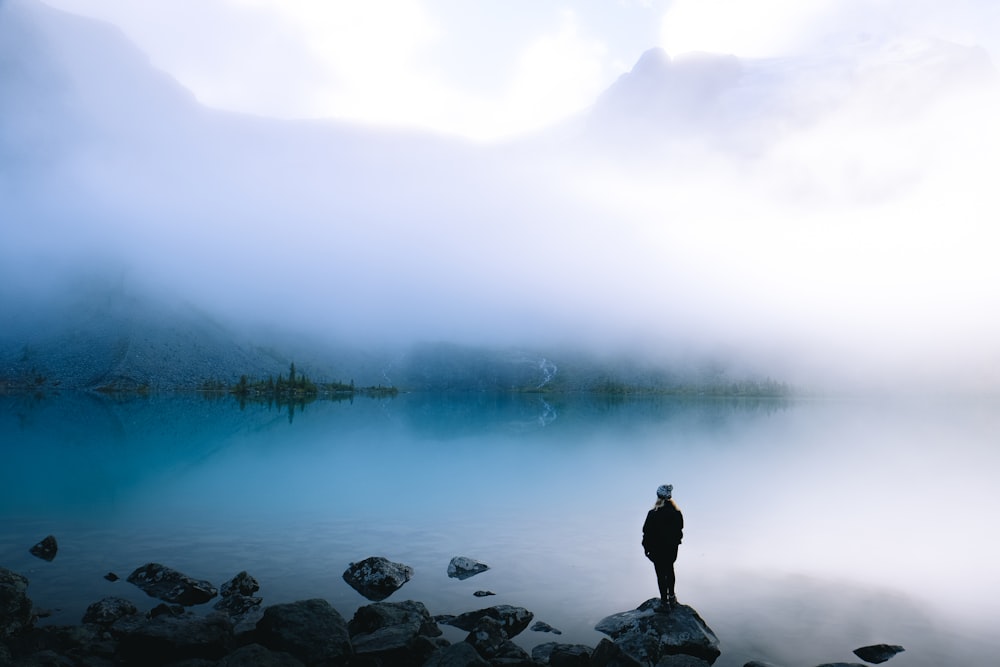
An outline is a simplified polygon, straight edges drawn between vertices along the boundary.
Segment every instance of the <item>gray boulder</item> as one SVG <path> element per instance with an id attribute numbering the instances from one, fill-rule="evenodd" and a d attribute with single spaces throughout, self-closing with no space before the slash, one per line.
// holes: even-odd
<path id="1" fill-rule="evenodd" d="M 608 616 L 598 623 L 595 629 L 608 635 L 618 652 L 638 664 L 657 664 L 667 656 L 684 655 L 694 657 L 711 664 L 720 656 L 719 642 L 714 633 L 701 618 L 694 609 L 686 605 L 679 605 L 666 612 L 657 612 L 661 602 L 657 597 L 643 603 L 637 609 Z M 605 651 L 613 650 L 606 646 Z"/>
<path id="2" fill-rule="evenodd" d="M 440 646 L 430 639 L 441 635 L 441 631 L 423 604 L 414 600 L 395 603 L 382 602 L 360 607 L 347 625 L 355 655 L 369 658 L 380 664 L 421 666 Z"/>
<path id="3" fill-rule="evenodd" d="M 454 617 L 449 617 L 440 622 L 469 631 L 473 630 L 481 618 L 488 617 L 499 622 L 509 638 L 515 637 L 527 628 L 533 617 L 533 613 L 521 607 L 516 607 L 509 605 L 496 605 L 491 607 L 464 613 Z"/>
<path id="4" fill-rule="evenodd" d="M 550 642 L 537 645 L 531 650 L 531 658 L 537 663 L 550 665 L 554 667 L 589 667 L 594 649 L 585 645 Z"/>
<path id="5" fill-rule="evenodd" d="M 853 652 L 856 656 L 867 662 L 877 664 L 882 663 L 890 659 L 899 653 L 905 650 L 902 646 L 896 645 L 878 644 L 857 648 Z"/>
<path id="6" fill-rule="evenodd" d="M 289 603 L 273 605 L 265 609 L 261 620 L 256 624 L 257 642 L 273 651 L 287 652 L 308 665 L 344 664 L 353 652 L 346 621 L 325 599 L 311 599 Z"/>
<path id="7" fill-rule="evenodd" d="M 448 565 L 447 572 L 449 577 L 463 580 L 485 571 L 490 567 L 484 563 L 468 557 L 462 556 L 457 556 L 452 558 Z"/>
<path id="8" fill-rule="evenodd" d="M 561 631 L 546 623 L 541 621 L 537 621 L 531 626 L 530 630 L 537 632 L 547 632 L 558 635 L 562 635 Z"/>
<path id="9" fill-rule="evenodd" d="M 258 644 L 253 643 L 241 647 L 234 651 L 218 662 L 217 667 L 304 667 L 304 663 L 288 653 L 272 651 Z"/>
<path id="10" fill-rule="evenodd" d="M 205 603 L 218 595 L 217 590 L 210 582 L 202 580 L 196 580 L 170 568 L 157 563 L 148 563 L 133 571 L 126 580 L 135 585 L 152 597 L 171 603 L 189 606 Z"/>
<path id="11" fill-rule="evenodd" d="M 123 617 L 138 614 L 138 609 L 131 601 L 118 597 L 108 596 L 88 606 L 82 619 L 82 623 L 91 623 L 104 626 L 110 626 L 119 619 Z"/>
<path id="12" fill-rule="evenodd" d="M 240 595 L 249 597 L 260 590 L 260 586 L 256 579 L 250 575 L 245 571 L 241 571 L 230 580 L 222 584 L 220 588 L 220 595 L 224 598 L 234 595 Z"/>
<path id="13" fill-rule="evenodd" d="M 263 600 L 262 598 L 249 596 L 235 593 L 221 599 L 212 607 L 215 609 L 232 617 L 241 617 L 251 610 L 260 606 Z"/>
<path id="14" fill-rule="evenodd" d="M 32 601 L 27 597 L 28 578 L 0 566 L 0 638 L 11 637 L 26 631 L 33 627 L 35 619 L 32 613 Z"/>
<path id="15" fill-rule="evenodd" d="M 650 667 L 655 664 L 655 667 L 710 667 L 713 662 L 685 654 L 670 654 L 662 656 L 655 663 L 641 660 L 620 645 L 607 639 L 603 639 L 595 649 L 588 667 Z"/>
<path id="16" fill-rule="evenodd" d="M 348 625 L 348 629 L 352 639 L 358 635 L 369 634 L 389 627 L 398 626 L 413 628 L 413 633 L 431 637 L 441 636 L 442 632 L 423 603 L 411 600 L 399 602 L 378 602 L 358 608 Z"/>
<path id="17" fill-rule="evenodd" d="M 343 579 L 353 588 L 366 598 L 373 601 L 381 601 L 388 597 L 413 577 L 413 569 L 408 566 L 390 561 L 382 557 L 373 556 L 357 563 L 351 563 L 343 575 Z"/>
<path id="18" fill-rule="evenodd" d="M 119 654 L 127 664 L 160 665 L 183 660 L 218 660 L 224 657 L 233 646 L 232 626 L 224 617 L 216 615 L 205 617 L 189 613 L 178 616 L 167 614 L 140 620 L 135 617 L 124 617 L 111 626 L 111 632 L 119 638 Z"/>
<path id="19" fill-rule="evenodd" d="M 58 547 L 56 539 L 53 535 L 49 535 L 29 549 L 31 554 L 37 557 L 50 562 L 56 557 L 58 551 Z"/>
<path id="20" fill-rule="evenodd" d="M 464 641 L 471 645 L 482 658 L 495 665 L 500 664 L 516 664 L 527 663 L 531 661 L 531 656 L 523 649 L 511 641 L 502 621 L 488 616 L 482 616 Z"/>
<path id="21" fill-rule="evenodd" d="M 260 586 L 256 579 L 245 571 L 241 571 L 232 579 L 224 583 L 220 588 L 221 598 L 212 608 L 228 615 L 237 624 L 252 610 L 257 610 L 263 601 L 261 597 L 254 597 L 253 593 L 259 591 Z M 254 618 L 254 625 L 259 619 L 259 615 Z"/>
<path id="22" fill-rule="evenodd" d="M 466 642 L 459 642 L 440 649 L 433 653 L 424 664 L 423 667 L 471 667 L 488 666 L 490 663 L 483 659 L 472 645 Z"/>

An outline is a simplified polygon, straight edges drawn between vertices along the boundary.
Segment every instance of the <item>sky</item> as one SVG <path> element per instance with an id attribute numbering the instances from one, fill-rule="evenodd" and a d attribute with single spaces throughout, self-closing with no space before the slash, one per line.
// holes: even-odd
<path id="1" fill-rule="evenodd" d="M 288 118 L 336 118 L 419 127 L 488 141 L 544 126 L 585 108 L 620 75 L 628 71 L 646 49 L 659 46 L 674 56 L 689 52 L 726 53 L 748 58 L 783 57 L 846 47 L 854 43 L 910 35 L 946 39 L 963 45 L 1000 46 L 1000 9 L 988 0 L 956 0 L 946 3 L 923 0 L 601 0 L 517 0 L 477 2 L 458 0 L 378 0 L 367 2 L 291 0 L 44 0 L 47 5 L 113 22 L 148 55 L 154 65 L 170 73 L 208 106 Z"/>
<path id="2" fill-rule="evenodd" d="M 365 339 L 391 331 L 407 339 L 548 345 L 566 341 L 653 354 L 691 350 L 752 358 L 755 368 L 803 380 L 838 375 L 895 385 L 1000 387 L 1000 263 L 995 261 L 1000 136 L 996 68 L 1000 7 L 988 2 L 712 0 L 471 3 L 447 0 L 348 3 L 263 0 L 4 0 L 0 9 L 19 19 L 0 22 L 0 55 L 10 61 L 0 102 L 0 141 L 6 152 L 0 184 L 1 255 L 8 293 L 50 283 L 80 264 L 129 265 L 129 276 L 168 286 L 210 312 L 277 320 Z M 81 23 L 49 8 L 100 20 Z M 44 262 L 65 271 L 33 271 Z"/>

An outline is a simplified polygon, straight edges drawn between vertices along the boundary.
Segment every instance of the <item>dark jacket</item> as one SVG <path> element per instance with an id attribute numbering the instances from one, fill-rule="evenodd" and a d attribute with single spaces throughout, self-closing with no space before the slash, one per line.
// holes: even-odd
<path id="1" fill-rule="evenodd" d="M 642 544 L 646 553 L 653 557 L 663 553 L 676 552 L 676 547 L 681 543 L 683 535 L 683 515 L 672 502 L 667 502 L 662 507 L 650 510 L 644 523 Z"/>

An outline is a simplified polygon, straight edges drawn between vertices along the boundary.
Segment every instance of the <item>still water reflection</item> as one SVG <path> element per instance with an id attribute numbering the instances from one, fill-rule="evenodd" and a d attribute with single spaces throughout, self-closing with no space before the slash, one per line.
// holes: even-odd
<path id="1" fill-rule="evenodd" d="M 721 667 L 758 659 L 787 665 L 854 660 L 850 649 L 869 643 L 902 643 L 908 650 L 893 660 L 900 665 L 989 664 L 1000 651 L 994 630 L 1000 618 L 1000 548 L 995 537 L 1000 419 L 995 403 L 798 402 L 643 399 L 612 402 L 581 397 L 416 395 L 309 404 L 290 420 L 287 410 L 194 397 L 152 397 L 121 402 L 76 394 L 37 400 L 0 397 L 0 564 L 29 576 L 36 605 L 57 610 L 48 623 L 76 623 L 89 603 L 114 593 L 149 609 L 155 602 L 127 583 L 103 580 L 109 570 L 124 576 L 146 561 L 157 561 L 218 585 L 245 568 L 260 581 L 266 604 L 323 596 L 348 618 L 366 601 L 340 578 L 348 563 L 376 554 L 413 566 L 417 575 L 389 600 L 421 599 L 433 614 L 457 613 L 496 603 L 524 606 L 563 635 L 525 631 L 516 641 L 526 648 L 551 640 L 594 645 L 603 637 L 592 628 L 604 615 L 633 608 L 656 593 L 655 578 L 639 544 L 641 524 L 659 483 L 672 483 L 687 524 L 677 564 L 679 599 L 697 609 L 722 640 Z M 463 582 L 446 577 L 447 562 L 460 554 L 490 563 L 491 570 Z M 28 548 L 49 533 L 59 538 L 60 554 L 50 564 L 28 555 Z M 498 593 L 482 601 L 471 594 L 481 588 Z"/>

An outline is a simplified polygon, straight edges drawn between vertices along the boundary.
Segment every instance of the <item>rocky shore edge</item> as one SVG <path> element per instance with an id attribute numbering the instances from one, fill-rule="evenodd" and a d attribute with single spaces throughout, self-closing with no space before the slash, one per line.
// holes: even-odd
<path id="1" fill-rule="evenodd" d="M 324 599 L 311 599 L 262 607 L 257 580 L 244 571 L 218 588 L 156 563 L 148 563 L 128 575 L 128 581 L 163 602 L 144 612 L 120 597 L 106 597 L 89 606 L 79 625 L 35 626 L 39 614 L 27 594 L 29 582 L 24 576 L 0 566 L 0 665 L 20 667 L 61 666 L 106 667 L 126 665 L 174 667 L 290 667 L 309 666 L 390 667 L 550 666 L 561 667 L 710 667 L 720 655 L 719 639 L 693 608 L 679 603 L 666 608 L 658 598 L 647 600 L 635 609 L 613 614 L 600 621 L 594 628 L 608 636 L 595 647 L 555 642 L 541 643 L 528 652 L 511 640 L 530 626 L 534 614 L 520 606 L 496 605 L 456 615 L 433 616 L 420 601 L 376 602 L 359 607 L 348 621 Z M 376 556 L 350 565 L 343 578 L 368 598 L 387 597 L 405 583 L 412 571 L 400 564 Z M 883 662 L 904 649 L 900 646 L 880 645 L 856 649 L 854 653 L 871 664 Z M 449 576 L 468 577 L 488 567 L 478 562 L 455 558 L 449 568 Z M 442 637 L 441 623 L 469 632 L 465 640 L 452 643 Z M 188 608 L 215 598 L 222 594 L 209 614 L 197 614 Z M 816 667 L 856 667 L 862 663 L 829 663 Z M 538 622 L 531 629 L 559 633 L 549 625 Z M 778 667 L 753 660 L 743 667 Z M 463 567 L 453 574 L 456 561 Z"/>

